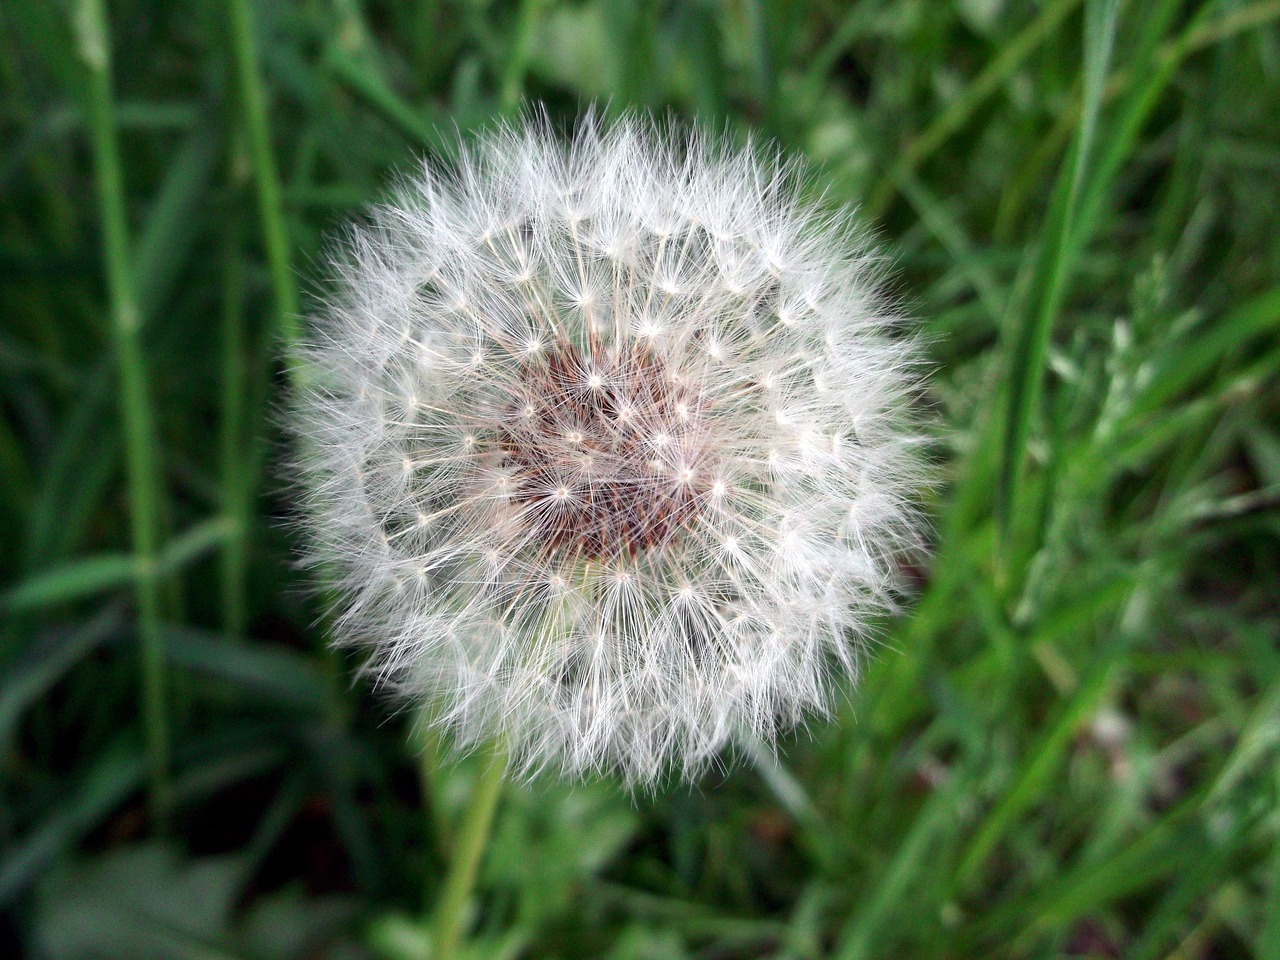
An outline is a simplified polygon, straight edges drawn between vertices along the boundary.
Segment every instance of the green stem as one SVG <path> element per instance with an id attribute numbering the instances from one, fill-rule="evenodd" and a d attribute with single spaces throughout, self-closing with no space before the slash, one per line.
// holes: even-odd
<path id="1" fill-rule="evenodd" d="M 430 864 L 440 864 L 445 862 L 450 839 L 439 815 L 436 799 L 438 793 L 439 759 L 442 753 L 440 732 L 430 723 L 433 718 L 429 704 L 423 708 L 413 727 L 410 741 L 418 752 L 418 772 L 421 809 L 424 823 L 424 845 L 426 862 Z"/>
<path id="2" fill-rule="evenodd" d="M 462 937 L 467 905 L 471 895 L 480 861 L 487 844 L 507 763 L 505 753 L 495 745 L 485 759 L 485 766 L 476 783 L 456 839 L 448 875 L 435 912 L 432 960 L 456 960 Z"/>
<path id="3" fill-rule="evenodd" d="M 279 181 L 269 135 L 266 106 L 258 71 L 249 0 L 228 0 L 232 50 L 248 148 L 256 187 L 264 243 L 277 315 L 278 330 L 287 352 L 291 353 L 298 340 L 298 289 L 292 269 L 289 243 Z"/>
<path id="4" fill-rule="evenodd" d="M 241 259 L 242 254 L 241 231 L 236 217 L 230 216 L 224 236 L 223 293 L 223 347 L 221 460 L 222 508 L 233 527 L 222 554 L 222 599 L 224 627 L 229 636 L 239 640 L 247 634 L 246 576 L 251 500 L 244 473 L 244 398 L 247 386 Z"/>
<path id="5" fill-rule="evenodd" d="M 298 375 L 296 360 L 300 333 L 298 288 L 291 261 L 291 252 L 280 184 L 270 138 L 265 99 L 259 72 L 249 0 L 228 0 L 231 48 L 242 115 L 244 137 L 257 196 L 262 235 L 276 312 L 275 330 L 287 359 L 287 372 L 292 378 Z M 242 427 L 236 435 L 241 461 L 235 468 L 237 489 L 227 488 L 236 505 L 235 521 L 242 525 L 227 553 L 227 614 L 243 625 L 243 596 L 232 595 L 236 590 L 242 591 L 251 502 L 263 458 L 264 442 L 255 430 L 250 440 Z M 256 391 L 248 399 L 248 410 L 236 410 L 236 419 L 257 424 L 264 398 Z"/>
<path id="6" fill-rule="evenodd" d="M 103 249 L 111 311 L 110 325 L 120 385 L 120 401 L 125 439 L 133 548 L 140 575 L 136 579 L 142 670 L 142 703 L 148 753 L 152 813 L 158 825 L 165 823 L 169 804 L 168 764 L 169 742 L 159 584 L 153 568 L 159 539 L 161 485 L 156 461 L 154 428 L 139 333 L 141 323 L 128 235 L 126 205 L 114 118 L 109 37 L 103 0 L 80 0 L 74 16 L 79 55 L 86 67 L 86 105 L 102 223 Z"/>

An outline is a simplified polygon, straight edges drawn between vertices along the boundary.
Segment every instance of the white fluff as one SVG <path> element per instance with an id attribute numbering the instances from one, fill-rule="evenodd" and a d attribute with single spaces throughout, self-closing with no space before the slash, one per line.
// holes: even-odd
<path id="1" fill-rule="evenodd" d="M 303 360 L 308 388 L 288 415 L 298 441 L 309 557 L 341 595 L 338 640 L 368 651 L 370 672 L 414 700 L 427 698 L 462 746 L 498 737 L 522 772 L 550 765 L 570 775 L 613 770 L 632 783 L 651 784 L 671 772 L 691 777 L 737 738 L 764 739 L 828 708 L 835 674 L 855 676 L 870 617 L 890 604 L 898 558 L 918 545 L 911 499 L 919 481 L 918 443 L 908 410 L 916 379 L 913 350 L 874 285 L 875 261 L 849 213 L 804 198 L 795 169 L 771 153 L 735 149 L 706 134 L 675 133 L 638 118 L 606 123 L 590 116 L 566 143 L 538 118 L 503 127 L 467 149 L 450 169 L 428 166 L 350 233 L 335 258 L 337 289 L 316 320 Z"/>

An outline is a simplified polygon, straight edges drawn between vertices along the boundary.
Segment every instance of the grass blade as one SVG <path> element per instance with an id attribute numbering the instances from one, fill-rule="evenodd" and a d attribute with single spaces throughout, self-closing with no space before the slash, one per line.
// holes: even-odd
<path id="1" fill-rule="evenodd" d="M 890 173 L 873 191 L 867 205 L 868 214 L 874 219 L 881 218 L 887 209 L 899 184 L 967 123 L 981 105 L 1000 88 L 1034 50 L 1051 37 L 1063 21 L 1079 4 L 1082 0 L 1055 0 L 1046 4 L 1036 19 L 1002 47 L 999 53 L 959 97 L 931 122 L 924 132 L 908 145 Z"/>
<path id="2" fill-rule="evenodd" d="M 856 960 L 881 955 L 875 938 L 894 909 L 902 904 L 910 892 L 911 881 L 922 871 L 932 869 L 937 865 L 929 856 L 937 838 L 953 822 L 953 804 L 961 788 L 954 782 L 932 795 L 916 817 L 888 868 L 872 890 L 867 904 L 855 910 L 832 955 L 837 960 Z"/>
<path id="3" fill-rule="evenodd" d="M 1042 237 L 1028 300 L 1031 312 L 1023 322 L 1012 325 L 1009 370 L 1010 383 L 1001 468 L 998 476 L 997 517 L 1003 547 L 1007 550 L 1011 522 L 1032 418 L 1039 398 L 1050 333 L 1080 246 L 1077 218 L 1086 170 L 1092 158 L 1092 149 L 1109 59 L 1116 31 L 1117 0 L 1097 0 L 1087 5 L 1085 36 L 1085 76 L 1082 117 L 1076 143 L 1061 172 Z"/>
<path id="4" fill-rule="evenodd" d="M 957 886 L 962 889 L 976 881 L 984 863 L 1016 818 L 1043 795 L 1044 786 L 1081 723 L 1098 705 L 1111 687 L 1115 666 L 1112 661 L 1098 665 L 1091 676 L 1081 685 L 1023 766 L 1016 781 L 982 823 L 962 856 L 956 876 Z"/>
<path id="5" fill-rule="evenodd" d="M 85 624 L 70 630 L 53 632 L 44 642 L 37 643 L 17 662 L 6 665 L 3 679 L 0 683 L 0 745 L 8 743 L 23 713 L 42 698 L 73 666 L 103 643 L 120 626 L 121 620 L 118 612 L 109 610 Z"/>
<path id="6" fill-rule="evenodd" d="M 10 615 L 42 609 L 133 584 L 136 579 L 137 564 L 133 556 L 125 554 L 111 554 L 83 558 L 60 565 L 52 570 L 32 576 L 13 587 L 0 598 L 0 609 Z"/>
<path id="7" fill-rule="evenodd" d="M 128 585 L 140 587 L 144 581 L 158 583 L 218 546 L 230 535 L 231 525 L 225 518 L 217 517 L 197 525 L 172 541 L 160 555 L 153 559 L 123 554 L 107 554 L 78 559 L 29 577 L 0 597 L 0 609 L 10 614 L 34 611 L 69 602 Z"/>
<path id="8" fill-rule="evenodd" d="M 0 906 L 5 905 L 37 878 L 44 867 L 112 812 L 140 786 L 150 763 L 126 750 L 113 750 L 102 756 L 67 801 L 54 807 L 47 818 L 9 850 L 0 862 Z"/>

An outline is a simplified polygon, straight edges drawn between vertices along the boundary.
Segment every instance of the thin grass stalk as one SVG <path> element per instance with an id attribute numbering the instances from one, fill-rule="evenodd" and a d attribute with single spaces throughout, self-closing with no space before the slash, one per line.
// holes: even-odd
<path id="1" fill-rule="evenodd" d="M 103 0 L 80 0 L 74 15 L 79 55 L 86 68 L 85 100 L 99 201 L 106 275 L 111 314 L 110 327 L 119 379 L 134 557 L 140 573 L 135 579 L 142 673 L 142 709 L 147 745 L 151 810 L 157 824 L 165 823 L 169 806 L 169 735 L 159 581 L 154 570 L 160 530 L 162 485 L 158 472 L 154 426 L 144 360 L 139 339 L 141 322 L 128 234 L 126 204 L 115 125 L 108 25 Z"/>
<path id="2" fill-rule="evenodd" d="M 280 184 L 270 137 L 265 98 L 259 73 L 251 10 L 248 0 L 228 0 L 231 52 L 242 115 L 243 133 L 258 203 L 259 217 L 276 315 L 274 329 L 286 357 L 288 373 L 295 377 L 298 371 L 293 363 L 300 334 L 298 285 L 292 267 L 291 252 Z M 236 534 L 237 544 L 229 546 L 227 577 L 229 591 L 243 590 L 244 564 L 250 518 L 249 506 L 265 454 L 265 443 L 254 431 L 252 440 L 246 440 L 246 429 L 238 428 L 235 441 L 241 464 L 232 466 L 237 488 L 228 492 L 237 507 L 235 518 L 244 525 Z M 257 422 L 264 399 L 259 388 L 250 397 L 250 409 L 235 411 L 236 420 Z M 234 606 L 244 600 L 224 594 L 224 603 Z M 243 622 L 244 612 L 232 612 L 229 606 L 228 613 Z M 232 585 L 232 578 L 238 578 L 239 587 Z"/>
<path id="3" fill-rule="evenodd" d="M 257 194 L 264 243 L 277 317 L 277 329 L 287 352 L 291 353 L 298 339 L 299 293 L 291 262 L 291 254 L 279 180 L 271 144 L 264 94 L 259 76 L 251 13 L 248 0 L 228 0 L 232 53 L 250 161 Z"/>
<path id="4" fill-rule="evenodd" d="M 233 216 L 228 219 L 223 240 L 223 270 L 222 337 L 223 354 L 221 420 L 221 465 L 222 509 L 233 528 L 222 553 L 221 595 L 224 631 L 233 638 L 242 640 L 247 634 L 246 572 L 251 522 L 251 492 L 245 478 L 244 419 L 247 381 L 241 259 L 243 248 L 242 230 L 238 219 Z"/>

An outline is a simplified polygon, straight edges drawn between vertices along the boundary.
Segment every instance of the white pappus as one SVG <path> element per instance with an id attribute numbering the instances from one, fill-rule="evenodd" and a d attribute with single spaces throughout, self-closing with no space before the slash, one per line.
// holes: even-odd
<path id="1" fill-rule="evenodd" d="M 518 121 L 483 136 L 450 164 L 427 165 L 337 245 L 334 282 L 301 353 L 306 385 L 286 416 L 296 437 L 307 555 L 341 598 L 335 627 L 339 642 L 363 649 L 372 675 L 415 701 L 427 699 L 461 746 L 501 739 L 518 771 L 615 772 L 632 784 L 650 785 L 669 774 L 692 776 L 741 737 L 764 742 L 830 704 L 837 676 L 855 677 L 872 616 L 891 605 L 900 559 L 918 547 L 919 430 L 910 410 L 918 379 L 917 353 L 876 286 L 876 260 L 851 212 L 807 197 L 797 168 L 772 152 L 634 117 L 606 122 L 591 115 L 564 139 L 542 117 Z"/>

